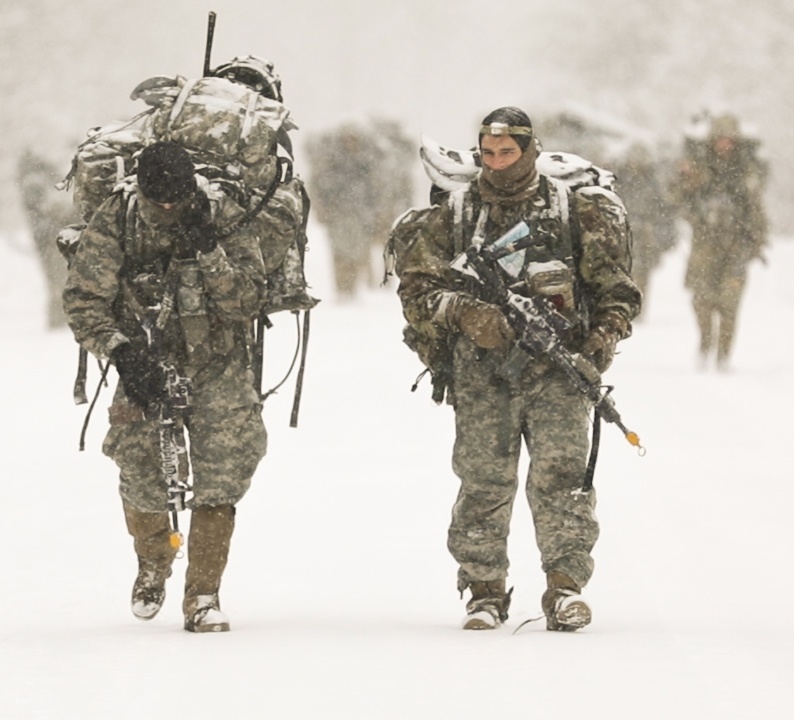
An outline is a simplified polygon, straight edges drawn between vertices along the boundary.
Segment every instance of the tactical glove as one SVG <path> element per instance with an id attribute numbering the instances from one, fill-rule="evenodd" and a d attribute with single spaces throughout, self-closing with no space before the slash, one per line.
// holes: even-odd
<path id="1" fill-rule="evenodd" d="M 507 349 L 515 339 L 515 334 L 503 312 L 495 305 L 487 303 L 471 298 L 460 298 L 454 313 L 458 328 L 475 343 L 478 347 L 486 349 Z"/>
<path id="2" fill-rule="evenodd" d="M 594 318 L 592 327 L 582 346 L 581 354 L 590 358 L 599 371 L 603 374 L 610 366 L 614 357 L 617 342 L 629 334 L 629 324 L 619 312 L 612 310 L 603 313 Z"/>
<path id="3" fill-rule="evenodd" d="M 165 374 L 159 362 L 148 353 L 136 352 L 128 342 L 116 347 L 111 354 L 111 360 L 114 364 L 128 399 L 135 404 L 145 410 L 152 404 L 161 400 L 165 392 Z"/>
<path id="4" fill-rule="evenodd" d="M 175 254 L 180 259 L 190 259 L 196 257 L 197 252 L 204 254 L 209 253 L 217 247 L 217 236 L 215 228 L 212 223 L 212 213 L 209 199 L 203 191 L 197 190 L 191 199 L 190 203 L 184 211 L 180 223 L 180 240 Z"/>
<path id="5" fill-rule="evenodd" d="M 593 328 L 583 344 L 581 354 L 590 358 L 600 373 L 604 373 L 610 366 L 613 360 L 617 343 L 619 338 L 615 333 L 602 326 L 598 326 Z"/>

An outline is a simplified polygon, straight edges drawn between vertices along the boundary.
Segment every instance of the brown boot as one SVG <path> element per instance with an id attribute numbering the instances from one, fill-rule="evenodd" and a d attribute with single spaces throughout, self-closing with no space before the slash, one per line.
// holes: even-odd
<path id="1" fill-rule="evenodd" d="M 575 631 L 589 624 L 592 618 L 591 609 L 580 594 L 581 590 L 573 580 L 565 574 L 553 571 L 547 574 L 547 588 L 542 597 L 542 608 L 547 620 L 547 630 L 556 631 Z"/>
<path id="2" fill-rule="evenodd" d="M 476 580 L 470 584 L 470 588 L 472 596 L 466 606 L 467 614 L 463 621 L 463 628 L 473 630 L 494 629 L 507 620 L 512 590 L 505 592 L 505 579 L 485 582 Z"/>
<path id="3" fill-rule="evenodd" d="M 227 616 L 221 612 L 218 596 L 222 575 L 226 566 L 234 524 L 235 508 L 231 506 L 201 506 L 193 509 L 188 540 L 188 562 L 183 610 L 185 619 L 184 628 L 192 632 L 220 632 L 230 630 L 230 625 Z"/>
<path id="4" fill-rule="evenodd" d="M 134 541 L 134 547 L 138 558 L 139 570 L 133 587 L 131 599 L 131 608 L 134 615 L 141 620 L 149 620 L 155 617 L 161 608 L 165 598 L 165 583 L 172 571 L 172 564 L 177 551 L 170 543 L 171 529 L 167 512 L 141 512 L 125 502 L 123 504 L 127 528 Z"/>

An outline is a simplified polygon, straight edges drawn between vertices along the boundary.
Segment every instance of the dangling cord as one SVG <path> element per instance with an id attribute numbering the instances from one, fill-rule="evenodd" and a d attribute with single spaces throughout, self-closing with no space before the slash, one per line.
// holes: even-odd
<path id="1" fill-rule="evenodd" d="M 417 389 L 419 384 L 426 374 L 430 372 L 429 368 L 425 368 L 416 378 L 411 388 L 411 392 L 415 392 Z"/>
<path id="2" fill-rule="evenodd" d="M 301 361 L 296 382 L 296 386 L 290 423 L 290 427 L 294 428 L 297 427 L 299 407 L 302 393 L 302 387 L 306 361 L 309 336 L 310 318 L 310 310 L 304 311 L 304 322 L 302 344 Z"/>
<path id="3" fill-rule="evenodd" d="M 261 395 L 260 399 L 263 403 L 271 394 L 275 394 L 280 387 L 285 383 L 295 366 L 301 345 L 300 336 L 300 320 L 296 311 L 296 344 L 295 351 L 288 370 L 282 380 L 276 385 Z"/>
<path id="4" fill-rule="evenodd" d="M 79 447 L 79 451 L 84 451 L 85 443 L 85 437 L 91 414 L 98 399 L 99 394 L 103 384 L 106 384 L 106 377 L 111 364 L 109 360 L 105 365 L 92 400 L 87 411 L 80 436 Z"/>
<path id="5" fill-rule="evenodd" d="M 540 616 L 528 619 L 522 622 L 516 627 L 512 633 L 514 635 L 522 628 L 527 624 L 541 620 L 545 618 L 545 615 L 540 615 Z"/>

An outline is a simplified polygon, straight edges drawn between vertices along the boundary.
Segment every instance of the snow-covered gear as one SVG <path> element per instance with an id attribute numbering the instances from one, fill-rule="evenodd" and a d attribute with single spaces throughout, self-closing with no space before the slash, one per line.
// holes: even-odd
<path id="1" fill-rule="evenodd" d="M 243 84 L 255 90 L 264 97 L 275 101 L 282 102 L 281 79 L 275 71 L 273 63 L 262 58 L 252 55 L 242 57 L 235 57 L 232 61 L 222 64 L 210 72 L 212 76 L 224 78 Z"/>
<path id="2" fill-rule="evenodd" d="M 615 180 L 613 174 L 574 154 L 558 152 L 543 152 L 535 158 L 540 181 L 533 184 L 536 193 L 547 195 L 549 207 L 541 212 L 540 229 L 546 237 L 548 256 L 525 259 L 527 283 L 531 292 L 552 297 L 554 302 L 564 301 L 569 320 L 575 320 L 574 309 L 583 327 L 588 325 L 589 300 L 581 296 L 574 298 L 576 270 L 573 261 L 582 254 L 580 228 L 585 227 L 588 242 L 593 238 L 605 243 L 606 254 L 631 268 L 631 244 L 625 209 L 613 189 Z M 384 255 L 387 276 L 394 272 L 400 279 L 414 261 L 415 248 L 422 245 L 422 234 L 429 234 L 437 238 L 447 235 L 453 258 L 474 242 L 481 242 L 485 228 L 495 224 L 509 230 L 508 222 L 493 212 L 498 203 L 484 204 L 477 181 L 482 168 L 479 150 L 464 151 L 447 148 L 423 134 L 420 153 L 424 168 L 435 188 L 430 192 L 437 204 L 427 208 L 412 208 L 394 221 Z M 404 341 L 418 356 L 431 375 L 434 402 L 450 401 L 452 356 L 456 335 L 433 318 L 413 315 L 403 331 Z M 489 208 L 489 214 L 482 215 L 482 206 Z M 614 281 L 608 278 L 606 286 Z"/>
<path id="3" fill-rule="evenodd" d="M 476 630 L 494 629 L 507 620 L 512 590 L 505 592 L 505 579 L 490 581 L 473 581 L 470 585 L 471 597 L 466 605 L 467 615 L 463 620 L 462 629 Z"/>
<path id="4" fill-rule="evenodd" d="M 399 293 L 405 318 L 416 337 L 432 327 L 437 347 L 447 349 L 448 402 L 454 407 L 456 435 L 451 463 L 461 485 L 452 513 L 446 546 L 458 564 L 458 589 L 462 591 L 483 579 L 508 576 L 507 540 L 518 482 L 517 472 L 524 444 L 532 457 L 525 486 L 544 572 L 560 571 L 584 587 L 593 572 L 592 549 L 598 536 L 594 488 L 582 489 L 588 474 L 590 411 L 596 399 L 586 397 L 544 349 L 531 353 L 483 349 L 451 322 L 449 310 L 465 299 L 499 303 L 459 259 L 470 260 L 484 248 L 494 250 L 504 240 L 509 253 L 494 254 L 492 271 L 521 301 L 553 305 L 566 322 L 555 330 L 555 340 L 570 356 L 579 353 L 589 331 L 614 313 L 624 321 L 621 338 L 628 337 L 642 299 L 630 275 L 631 237 L 626 211 L 619 197 L 607 186 L 608 175 L 590 171 L 589 163 L 563 163 L 565 180 L 546 173 L 538 163 L 539 177 L 533 193 L 526 197 L 522 182 L 492 202 L 484 201 L 476 173 L 460 181 L 467 165 L 455 162 L 454 152 L 441 154 L 443 170 L 435 174 L 451 187 L 459 186 L 429 210 L 406 213 L 394 227 L 395 268 L 400 280 Z M 529 241 L 511 245 L 512 232 L 523 224 Z M 520 159 L 505 167 L 507 179 Z M 410 232 L 400 237 L 403 221 Z"/>
<path id="5" fill-rule="evenodd" d="M 592 618 L 592 613 L 590 607 L 581 595 L 581 590 L 571 578 L 562 573 L 552 571 L 547 574 L 547 589 L 542 596 L 541 605 L 547 620 L 547 629 L 551 631 L 576 631 L 589 624 Z"/>

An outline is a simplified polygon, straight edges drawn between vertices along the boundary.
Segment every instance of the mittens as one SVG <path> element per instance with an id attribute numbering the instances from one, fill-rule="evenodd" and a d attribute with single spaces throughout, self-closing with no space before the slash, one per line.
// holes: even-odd
<path id="1" fill-rule="evenodd" d="M 189 259 L 195 257 L 198 252 L 205 254 L 214 250 L 217 245 L 217 234 L 212 222 L 212 213 L 209 199 L 204 192 L 198 190 L 194 194 L 188 206 L 184 211 L 181 220 L 181 236 L 179 245 L 176 250 L 176 256 L 182 259 Z"/>
<path id="2" fill-rule="evenodd" d="M 145 410 L 150 404 L 160 401 L 163 397 L 165 390 L 165 374 L 160 364 L 151 354 L 134 350 L 131 344 L 125 343 L 116 347 L 111 354 L 111 360 L 115 366 L 127 397 L 132 402 Z"/>

